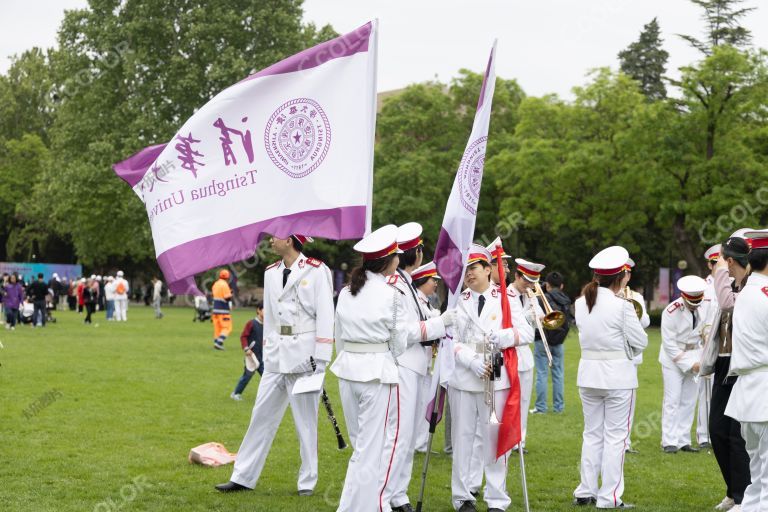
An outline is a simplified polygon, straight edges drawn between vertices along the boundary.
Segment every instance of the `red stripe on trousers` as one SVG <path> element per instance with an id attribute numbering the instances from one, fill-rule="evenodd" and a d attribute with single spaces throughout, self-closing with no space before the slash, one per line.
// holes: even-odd
<path id="1" fill-rule="evenodd" d="M 613 494 L 614 500 L 614 507 L 618 506 L 616 492 L 618 488 L 623 477 L 623 467 L 626 449 L 627 444 L 627 440 L 630 434 L 630 429 L 632 414 L 632 405 L 634 398 L 634 390 L 631 390 L 630 408 L 627 420 L 627 434 L 624 441 L 622 452 L 621 473 L 622 477 L 614 490 Z"/>
<path id="2" fill-rule="evenodd" d="M 379 508 L 380 512 L 383 512 L 383 503 L 382 505 L 383 494 L 386 488 L 391 469 L 399 435 L 400 404 L 399 391 L 399 385 L 395 385 L 397 396 L 397 421 L 395 438 L 384 483 L 380 493 L 379 502 Z M 385 419 L 385 438 L 386 436 L 386 426 L 388 422 Z M 388 401 L 387 414 L 387 418 L 388 420 L 389 403 Z M 390 386 L 390 401 L 391 399 L 391 384 Z"/>

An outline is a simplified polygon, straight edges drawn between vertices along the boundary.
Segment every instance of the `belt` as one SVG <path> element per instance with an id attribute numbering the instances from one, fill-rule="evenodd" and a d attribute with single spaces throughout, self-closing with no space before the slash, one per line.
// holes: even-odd
<path id="1" fill-rule="evenodd" d="M 303 334 L 312 332 L 316 332 L 315 322 L 305 324 L 296 326 L 292 325 L 280 325 L 279 335 L 289 336 Z"/>
<path id="2" fill-rule="evenodd" d="M 625 351 L 606 351 L 586 350 L 582 350 L 581 359 L 588 360 L 627 360 L 629 359 Z"/>
<path id="3" fill-rule="evenodd" d="M 343 350 L 352 353 L 384 353 L 389 352 L 389 347 L 387 343 L 360 343 L 343 341 Z"/>

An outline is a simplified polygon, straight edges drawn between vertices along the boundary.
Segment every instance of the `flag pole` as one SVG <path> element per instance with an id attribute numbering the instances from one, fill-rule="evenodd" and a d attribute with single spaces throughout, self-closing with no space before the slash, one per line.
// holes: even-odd
<path id="1" fill-rule="evenodd" d="M 430 417 L 427 447 L 422 473 L 421 485 L 418 499 L 416 507 L 416 512 L 422 512 L 425 491 L 428 469 L 432 448 L 433 439 L 438 421 L 438 405 L 440 398 L 444 398 L 444 388 L 438 384 L 434 398 L 432 411 Z"/>

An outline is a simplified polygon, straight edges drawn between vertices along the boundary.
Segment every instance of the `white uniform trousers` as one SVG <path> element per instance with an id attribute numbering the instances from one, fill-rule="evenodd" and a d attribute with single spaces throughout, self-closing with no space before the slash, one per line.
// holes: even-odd
<path id="1" fill-rule="evenodd" d="M 679 448 L 691 444 L 691 430 L 693 423 L 696 401 L 698 394 L 697 385 L 692 374 L 682 372 L 677 368 L 669 368 L 662 366 L 664 393 L 662 417 L 662 446 L 673 446 Z"/>
<path id="2" fill-rule="evenodd" d="M 697 441 L 699 445 L 710 442 L 708 423 L 709 412 L 711 409 L 711 402 L 713 381 L 713 377 L 707 378 L 700 378 L 698 385 L 698 408 L 696 433 Z"/>
<path id="3" fill-rule="evenodd" d="M 364 382 L 349 381 L 339 377 L 340 394 L 346 423 L 352 442 L 353 452 L 349 462 L 339 505 L 337 512 L 378 512 L 382 506 L 383 490 L 394 454 L 391 450 L 385 454 L 385 446 L 389 429 L 392 425 L 388 418 L 391 414 L 396 415 L 398 395 L 396 384 L 382 384 L 378 381 Z"/>
<path id="4" fill-rule="evenodd" d="M 115 321 L 127 321 L 128 298 L 116 298 L 114 301 L 114 305 L 115 309 L 114 316 Z"/>
<path id="5" fill-rule="evenodd" d="M 527 426 L 528 416 L 532 393 L 534 380 L 534 370 L 518 371 L 521 388 L 521 415 L 523 447 L 525 447 L 525 442 L 527 431 Z M 470 487 L 473 492 L 479 492 L 482 482 L 483 473 L 484 453 L 482 446 L 482 424 L 478 422 L 478 430 L 473 448 L 473 452 L 470 481 Z"/>
<path id="6" fill-rule="evenodd" d="M 452 500 L 454 508 L 458 510 L 464 501 L 476 502 L 471 493 L 472 463 L 475 440 L 478 429 L 478 418 L 483 424 L 489 419 L 489 407 L 485 404 L 483 392 L 470 392 L 449 388 L 449 401 L 452 417 L 452 444 L 453 448 L 452 465 Z M 486 481 L 484 499 L 488 507 L 506 510 L 511 501 L 506 491 L 506 480 L 508 453 L 491 464 L 485 465 L 484 470 Z M 509 389 L 494 392 L 497 415 L 501 417 Z"/>
<path id="7" fill-rule="evenodd" d="M 434 398 L 430 396 L 431 383 L 432 375 L 428 374 L 424 376 L 420 376 L 422 389 L 421 388 L 422 404 L 420 408 L 424 413 L 421 417 L 417 417 L 416 428 L 416 433 L 415 450 L 421 452 L 426 452 L 427 448 L 429 432 L 429 422 L 426 418 L 426 409 L 429 402 Z"/>
<path id="8" fill-rule="evenodd" d="M 581 461 L 581 482 L 574 492 L 575 497 L 585 498 L 589 497 L 597 498 L 597 508 L 611 508 L 621 506 L 624 487 L 624 476 L 623 471 L 626 442 L 629 436 L 631 406 L 635 389 L 615 390 L 607 390 L 591 388 L 579 388 L 584 418 L 584 428 Z M 600 478 L 601 485 L 597 485 Z"/>
<path id="9" fill-rule="evenodd" d="M 742 512 L 763 512 L 768 510 L 768 422 L 741 422 L 741 434 L 745 441 L 746 449 L 750 458 L 750 473 L 752 483 L 746 488 L 741 505 Z"/>
<path id="10" fill-rule="evenodd" d="M 296 380 L 304 374 L 284 374 L 265 371 L 259 383 L 256 399 L 249 426 L 238 452 L 231 481 L 249 488 L 255 488 L 263 468 L 274 438 L 285 413 L 286 407 L 290 404 L 300 448 L 301 464 L 298 477 L 298 490 L 314 490 L 318 477 L 317 432 L 319 399 L 319 393 L 292 394 L 292 390 Z"/>
<path id="11" fill-rule="evenodd" d="M 399 414 L 390 414 L 389 436 L 383 453 L 389 453 L 395 445 L 394 455 L 387 484 L 384 490 L 382 505 L 383 512 L 388 512 L 393 507 L 399 507 L 409 503 L 408 493 L 408 487 L 411 480 L 415 445 L 417 430 L 417 424 L 425 423 L 425 405 L 422 409 L 422 376 L 407 368 L 399 365 Z M 399 428 L 396 427 L 399 419 Z"/>
<path id="12" fill-rule="evenodd" d="M 628 450 L 630 449 L 632 444 L 631 437 L 634 422 L 634 418 L 636 411 L 637 395 L 637 391 L 636 389 L 634 394 L 633 394 L 630 406 L 630 418 L 629 431 L 630 433 L 627 439 L 626 448 Z"/>

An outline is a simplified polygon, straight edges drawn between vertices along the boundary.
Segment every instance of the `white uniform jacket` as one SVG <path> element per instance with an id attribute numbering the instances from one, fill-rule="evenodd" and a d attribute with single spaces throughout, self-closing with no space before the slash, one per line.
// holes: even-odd
<path id="1" fill-rule="evenodd" d="M 312 356 L 317 360 L 329 362 L 333 351 L 333 323 L 334 319 L 332 279 L 330 270 L 322 261 L 300 254 L 292 266 L 285 287 L 282 283 L 285 266 L 282 260 L 266 268 L 264 279 L 264 317 L 263 360 L 265 369 L 270 372 L 289 373 Z"/>
<path id="2" fill-rule="evenodd" d="M 469 366 L 473 359 L 482 357 L 483 344 L 490 332 L 499 333 L 499 345 L 502 349 L 514 346 L 519 349 L 524 347 L 530 355 L 530 350 L 523 346 L 533 343 L 534 332 L 527 321 L 519 299 L 511 288 L 507 289 L 512 317 L 513 329 L 501 329 L 502 322 L 500 288 L 492 284 L 483 294 L 485 302 L 481 315 L 477 315 L 479 294 L 468 290 L 463 293 L 459 299 L 457 309 L 457 319 L 454 332 L 457 337 L 454 350 L 457 365 L 449 381 L 449 386 L 463 391 L 480 392 L 484 391 L 484 381 L 476 376 Z M 510 383 L 506 370 L 502 369 L 500 380 L 496 381 L 495 390 L 509 389 Z M 520 349 L 517 356 L 520 360 Z"/>
<path id="3" fill-rule="evenodd" d="M 733 343 L 730 367 L 732 373 L 739 375 L 726 408 L 725 414 L 741 422 L 768 422 L 768 401 L 765 397 L 768 393 L 768 276 L 754 272 L 736 299 L 733 316 Z"/>
<path id="4" fill-rule="evenodd" d="M 637 301 L 641 304 L 642 308 L 642 314 L 640 318 L 640 322 L 643 329 L 647 329 L 650 325 L 650 318 L 647 312 L 646 303 L 644 298 L 642 294 L 633 290 L 630 290 L 632 295 L 631 298 Z M 641 352 L 633 358 L 635 365 L 639 365 L 643 363 L 643 353 Z"/>
<path id="5" fill-rule="evenodd" d="M 433 318 L 431 314 L 425 315 L 419 302 L 417 290 L 412 287 L 411 276 L 405 272 L 396 274 L 398 277 L 394 285 L 402 292 L 405 306 L 406 318 L 405 322 L 411 325 L 419 323 L 419 330 L 408 329 L 407 350 L 397 358 L 399 365 L 409 369 L 421 375 L 426 375 L 431 361 L 432 351 L 431 347 L 421 345 L 421 342 L 439 339 L 445 335 L 445 326 L 440 318 Z"/>
<path id="6" fill-rule="evenodd" d="M 608 288 L 598 287 L 597 299 L 592 311 L 588 311 L 584 296 L 577 298 L 575 305 L 575 319 L 579 334 L 579 340 L 582 352 L 578 370 L 577 383 L 578 387 L 615 390 L 624 389 L 634 389 L 638 386 L 636 366 L 629 352 L 630 347 L 635 352 L 640 352 L 646 348 L 648 340 L 632 305 L 626 300 L 617 296 Z"/>
<path id="7" fill-rule="evenodd" d="M 676 368 L 685 373 L 690 372 L 693 365 L 701 360 L 701 353 L 704 337 L 709 330 L 705 328 L 710 317 L 710 310 L 711 302 L 707 299 L 703 299 L 699 307 L 692 311 L 687 308 L 683 298 L 679 298 L 668 305 L 662 314 L 661 323 L 661 331 L 662 343 L 658 359 L 662 366 L 672 369 Z M 696 323 L 694 327 L 694 316 Z"/>
<path id="8" fill-rule="evenodd" d="M 419 322 L 408 322 L 407 304 L 403 292 L 396 287 L 397 276 L 384 277 L 380 274 L 366 271 L 367 281 L 357 295 L 353 296 L 347 286 L 340 292 L 337 303 L 335 331 L 338 353 L 331 370 L 336 376 L 350 381 L 361 382 L 379 381 L 384 384 L 397 384 L 400 379 L 395 358 L 405 351 L 408 339 L 414 330 L 420 330 Z M 380 352 L 355 352 L 344 349 L 347 344 L 361 345 L 366 344 L 378 345 L 370 350 L 380 349 Z"/>

